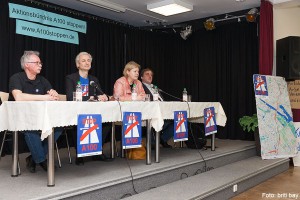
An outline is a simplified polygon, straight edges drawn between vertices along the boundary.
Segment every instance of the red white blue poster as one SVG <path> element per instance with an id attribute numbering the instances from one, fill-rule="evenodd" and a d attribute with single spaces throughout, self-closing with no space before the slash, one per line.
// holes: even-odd
<path id="1" fill-rule="evenodd" d="M 87 114 L 83 114 L 78 116 L 77 131 L 77 157 L 83 157 L 102 154 L 102 119 L 101 115 Z"/>
<path id="2" fill-rule="evenodd" d="M 188 126 L 187 115 L 187 111 L 174 111 L 174 142 L 184 141 L 188 140 Z"/>
<path id="3" fill-rule="evenodd" d="M 205 136 L 207 136 L 213 134 L 217 132 L 217 128 L 215 116 L 215 111 L 214 107 L 211 107 L 204 109 L 204 115 L 205 131 Z"/>
<path id="4" fill-rule="evenodd" d="M 142 116 L 141 112 L 124 112 L 123 115 L 123 119 L 122 138 L 122 143 L 123 149 L 125 149 L 138 148 L 142 146 L 142 134 L 141 130 L 142 120 Z"/>
<path id="5" fill-rule="evenodd" d="M 267 76 L 257 74 L 253 75 L 253 80 L 255 93 L 256 97 L 257 95 L 262 96 L 268 96 L 268 88 L 267 84 L 266 77 Z"/>

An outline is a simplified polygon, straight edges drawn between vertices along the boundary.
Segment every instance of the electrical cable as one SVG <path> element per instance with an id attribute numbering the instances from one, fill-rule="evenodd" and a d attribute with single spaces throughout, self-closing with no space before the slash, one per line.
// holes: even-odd
<path id="1" fill-rule="evenodd" d="M 132 186 L 133 188 L 133 190 L 137 195 L 138 193 L 135 188 L 134 183 L 134 181 L 132 172 L 127 156 L 126 158 L 126 162 L 130 172 Z M 117 100 L 119 107 L 120 111 L 121 121 L 123 121 L 123 116 L 120 101 L 119 103 L 119 99 L 117 99 Z M 127 196 L 128 195 L 132 196 L 132 194 L 126 193 L 128 194 L 124 194 L 121 198 L 123 198 Z M 122 138 L 121 139 L 122 141 Z"/>
<path id="2" fill-rule="evenodd" d="M 189 127 L 191 132 L 191 135 L 193 138 L 194 143 L 196 148 L 204 163 L 204 170 L 205 170 L 209 169 L 207 167 L 207 163 L 200 151 L 200 149 L 198 147 L 195 137 L 193 133 L 192 127 L 192 123 L 189 123 Z M 188 118 L 190 118 L 190 107 L 189 102 L 186 101 L 188 108 L 188 112 L 189 110 L 188 114 Z M 198 171 L 200 170 L 202 172 L 204 172 L 199 169 L 198 170 L 197 168 L 197 170 L 194 174 L 194 175 L 198 174 Z"/>
<path id="3" fill-rule="evenodd" d="M 166 92 L 159 88 L 157 88 L 159 92 L 161 92 L 168 95 L 169 96 L 175 98 L 177 100 L 181 101 L 183 100 L 179 98 Z"/>
<path id="4" fill-rule="evenodd" d="M 196 148 L 204 163 L 204 170 L 205 170 L 209 169 L 207 167 L 207 163 L 200 151 L 200 149 L 199 149 L 197 144 L 196 141 L 195 137 L 193 133 L 191 123 L 189 123 L 189 127 L 191 131 L 191 134 L 193 138 L 194 143 Z M 163 93 L 180 101 L 184 101 L 183 100 L 173 95 L 166 92 L 159 88 L 158 87 L 158 91 L 162 92 Z M 188 118 L 190 118 L 190 107 L 188 102 L 186 101 L 188 108 L 189 113 L 188 116 L 189 114 Z M 197 174 L 200 169 L 199 169 L 194 173 Z"/>
<path id="5" fill-rule="evenodd" d="M 183 172 L 181 175 L 180 179 L 182 180 L 184 178 L 183 175 L 186 175 L 185 179 L 186 178 L 188 178 L 189 177 L 187 173 Z"/>

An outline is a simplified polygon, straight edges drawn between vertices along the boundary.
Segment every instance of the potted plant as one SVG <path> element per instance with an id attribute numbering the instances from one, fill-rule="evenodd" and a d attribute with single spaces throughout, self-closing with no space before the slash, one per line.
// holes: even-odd
<path id="1" fill-rule="evenodd" d="M 257 155 L 260 156 L 261 156 L 261 148 L 259 134 L 258 127 L 258 123 L 257 114 L 253 114 L 252 116 L 244 116 L 239 119 L 239 123 L 243 129 L 243 130 L 248 132 L 249 133 L 253 132 L 254 134 L 255 143 L 256 147 Z"/>

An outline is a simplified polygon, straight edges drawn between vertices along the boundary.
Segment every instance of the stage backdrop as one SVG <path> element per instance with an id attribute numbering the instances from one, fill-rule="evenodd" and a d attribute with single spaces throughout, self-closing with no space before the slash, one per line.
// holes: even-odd
<path id="1" fill-rule="evenodd" d="M 20 58 L 25 50 L 35 50 L 40 51 L 41 59 L 44 64 L 41 72 L 59 93 L 65 93 L 65 76 L 76 71 L 75 60 L 77 54 L 81 51 L 88 51 L 93 57 L 92 68 L 90 73 L 98 78 L 103 91 L 111 95 L 115 81 L 122 76 L 123 68 L 128 61 L 133 60 L 140 64 L 141 68 L 150 67 L 154 70 L 154 84 L 160 88 L 178 97 L 182 96 L 183 87 L 187 89 L 192 96 L 193 101 L 205 102 L 210 101 L 221 103 L 228 118 L 226 128 L 218 128 L 217 137 L 229 139 L 253 139 L 253 135 L 243 132 L 238 123 L 240 116 L 251 115 L 255 112 L 255 101 L 252 86 L 252 75 L 258 72 L 258 28 L 257 23 L 239 22 L 233 20 L 223 25 L 219 24 L 215 30 L 209 31 L 202 29 L 194 32 L 186 41 L 179 36 L 180 31 L 168 33 L 142 30 L 138 28 L 100 18 L 41 1 L 9 0 L 0 0 L 0 60 L 1 66 L 0 91 L 8 92 L 8 85 L 9 77 L 15 73 L 21 71 L 20 64 Z M 9 2 L 35 8 L 86 22 L 86 33 L 78 32 L 79 40 L 79 45 L 16 34 L 16 19 L 9 17 Z M 164 94 L 166 100 L 176 100 Z"/>

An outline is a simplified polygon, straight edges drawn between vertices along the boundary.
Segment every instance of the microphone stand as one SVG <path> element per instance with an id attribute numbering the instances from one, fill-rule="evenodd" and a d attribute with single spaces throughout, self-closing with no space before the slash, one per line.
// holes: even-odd
<path id="1" fill-rule="evenodd" d="M 97 91 L 96 87 L 92 88 L 94 89 L 94 100 L 97 101 L 98 101 Z"/>

